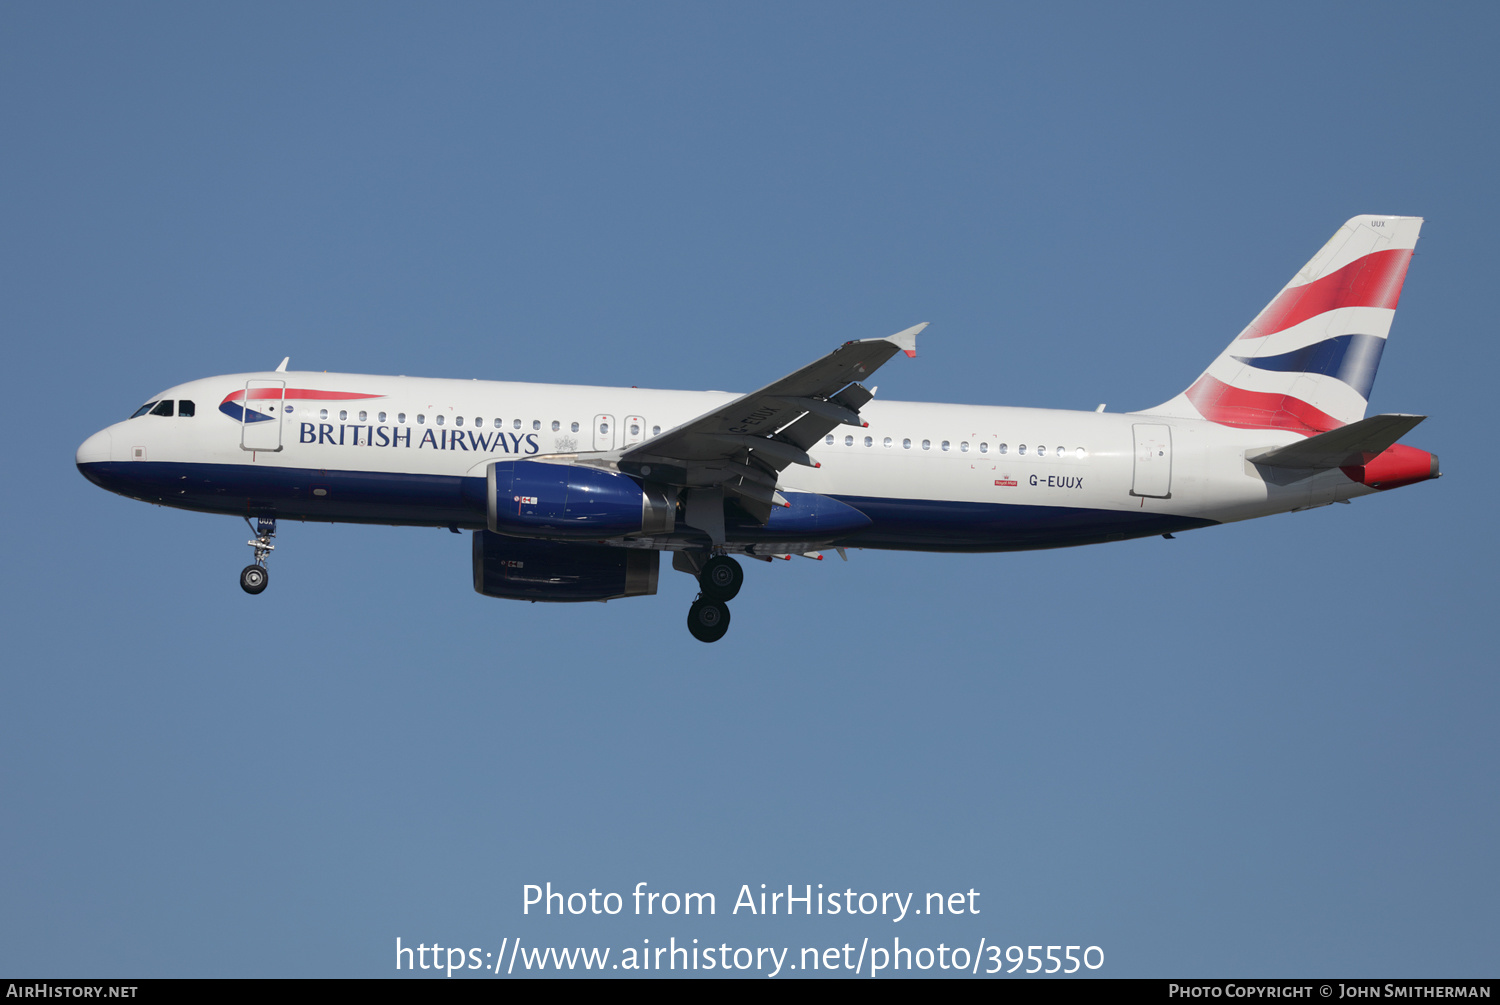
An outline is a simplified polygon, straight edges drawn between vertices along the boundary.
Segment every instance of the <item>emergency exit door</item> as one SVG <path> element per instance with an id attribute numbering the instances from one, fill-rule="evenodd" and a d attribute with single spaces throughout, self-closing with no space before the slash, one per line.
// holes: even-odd
<path id="1" fill-rule="evenodd" d="M 615 441 L 615 423 L 612 415 L 601 414 L 594 417 L 593 430 L 593 450 L 598 451 L 606 451 L 614 449 Z"/>

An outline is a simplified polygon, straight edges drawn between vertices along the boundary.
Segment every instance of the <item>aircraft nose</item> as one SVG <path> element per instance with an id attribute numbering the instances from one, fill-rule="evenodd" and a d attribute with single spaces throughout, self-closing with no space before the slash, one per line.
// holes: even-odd
<path id="1" fill-rule="evenodd" d="M 112 452 L 112 435 L 107 429 L 95 433 L 84 441 L 76 451 L 75 464 L 81 468 L 87 464 L 110 461 Z"/>

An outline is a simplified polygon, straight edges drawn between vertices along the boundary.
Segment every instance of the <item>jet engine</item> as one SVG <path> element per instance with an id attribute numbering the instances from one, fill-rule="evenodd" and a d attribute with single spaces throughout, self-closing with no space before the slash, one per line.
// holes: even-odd
<path id="1" fill-rule="evenodd" d="M 660 553 L 652 550 L 513 538 L 485 531 L 473 532 L 473 571 L 475 591 L 488 596 L 509 599 L 555 602 L 597 601 L 656 594 Z"/>
<path id="2" fill-rule="evenodd" d="M 496 462 L 488 467 L 488 526 L 491 531 L 517 537 L 599 539 L 635 534 L 668 534 L 675 528 L 676 496 L 657 486 L 644 485 L 628 475 L 590 467 L 525 460 Z"/>

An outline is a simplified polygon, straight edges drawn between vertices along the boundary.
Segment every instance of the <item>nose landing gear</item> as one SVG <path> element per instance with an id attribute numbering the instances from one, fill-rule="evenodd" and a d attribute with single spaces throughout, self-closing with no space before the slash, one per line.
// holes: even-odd
<path id="1" fill-rule="evenodd" d="M 743 571 L 737 560 L 721 555 L 709 559 L 703 566 L 698 576 L 701 593 L 691 606 L 687 617 L 688 629 L 695 639 L 707 643 L 717 642 L 728 630 L 731 616 L 726 603 L 737 595 L 743 583 Z"/>
<path id="2" fill-rule="evenodd" d="M 246 522 L 256 536 L 246 543 L 254 549 L 254 563 L 244 568 L 240 574 L 240 586 L 247 594 L 256 595 L 264 591 L 268 584 L 268 571 L 266 567 L 266 559 L 274 547 L 270 540 L 276 535 L 276 522 L 274 518 L 257 518 L 255 525 L 250 525 L 250 518 L 246 517 Z"/>

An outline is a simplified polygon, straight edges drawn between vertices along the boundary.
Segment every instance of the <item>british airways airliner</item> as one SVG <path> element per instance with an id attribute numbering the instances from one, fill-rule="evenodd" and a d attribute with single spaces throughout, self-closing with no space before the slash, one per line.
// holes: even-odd
<path id="1" fill-rule="evenodd" d="M 980 552 L 1062 547 L 1153 536 L 1338 502 L 1438 477 L 1437 456 L 1396 442 L 1425 417 L 1364 413 L 1422 221 L 1413 217 L 1362 216 L 1349 220 L 1187 389 L 1162 405 L 1129 414 L 875 400 L 865 381 L 898 352 L 914 357 L 920 324 L 888 337 L 853 341 L 750 395 L 287 371 L 288 367 L 195 380 L 155 394 L 128 418 L 91 435 L 77 450 L 76 466 L 94 484 L 140 501 L 242 517 L 252 526 L 254 559 L 239 575 L 245 593 L 261 593 L 279 520 L 380 523 L 472 530 L 474 590 L 489 597 L 554 602 L 597 601 L 656 594 L 660 553 L 700 584 L 687 619 L 691 634 L 705 643 L 723 638 L 744 574 L 735 556 L 766 560 L 858 548 Z"/>

